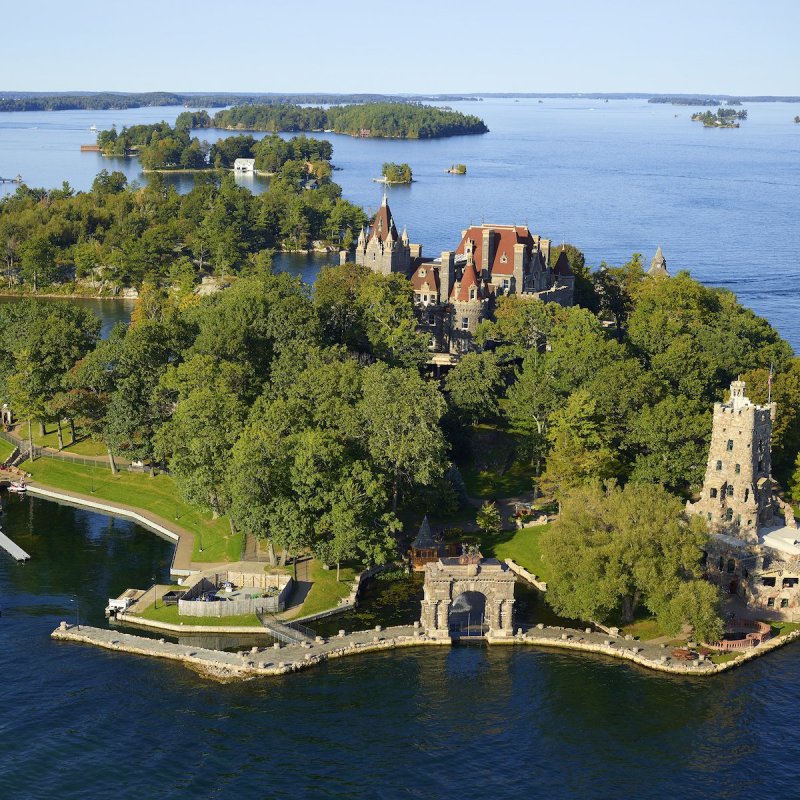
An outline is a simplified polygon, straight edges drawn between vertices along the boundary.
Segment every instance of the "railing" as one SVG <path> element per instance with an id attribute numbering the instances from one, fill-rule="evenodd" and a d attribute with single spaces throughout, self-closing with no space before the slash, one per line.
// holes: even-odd
<path id="1" fill-rule="evenodd" d="M 266 630 L 276 639 L 286 644 L 300 644 L 308 639 L 313 640 L 316 636 L 315 632 L 310 629 L 296 623 L 288 623 L 277 620 L 267 612 L 256 611 L 256 615 Z"/>
<path id="2" fill-rule="evenodd" d="M 316 631 L 298 622 L 281 622 L 284 626 L 292 629 L 311 639 L 315 639 L 317 635 Z"/>

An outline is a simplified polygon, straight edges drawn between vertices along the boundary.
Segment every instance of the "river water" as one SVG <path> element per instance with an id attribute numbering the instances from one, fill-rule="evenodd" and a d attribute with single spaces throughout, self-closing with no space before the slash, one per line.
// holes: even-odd
<path id="1" fill-rule="evenodd" d="M 337 134 L 313 134 L 332 140 L 337 179 L 348 199 L 375 211 L 384 188 L 373 182 L 385 160 L 410 163 L 416 181 L 408 187 L 390 187 L 390 201 L 396 219 L 428 255 L 454 248 L 470 222 L 527 223 L 533 231 L 557 241 L 567 240 L 582 249 L 591 265 L 625 263 L 634 251 L 643 253 L 647 264 L 660 243 L 671 271 L 688 268 L 699 280 L 732 289 L 743 303 L 768 319 L 800 352 L 800 268 L 797 261 L 800 244 L 797 197 L 800 190 L 800 125 L 792 123 L 800 104 L 766 103 L 748 105 L 749 119 L 737 130 L 706 129 L 688 119 L 694 109 L 629 100 L 593 101 L 577 99 L 489 99 L 482 102 L 463 102 L 452 107 L 484 117 L 491 131 L 484 135 L 422 141 L 359 139 Z M 0 177 L 21 174 L 30 186 L 59 186 L 64 179 L 77 189 L 88 189 L 100 168 L 121 169 L 131 180 L 146 181 L 136 160 L 106 159 L 95 153 L 79 153 L 79 145 L 95 140 L 90 125 L 102 128 L 175 119 L 182 107 L 164 107 L 109 111 L 0 113 Z M 313 281 L 321 259 L 280 257 L 277 265 Z M 236 180 L 256 191 L 264 190 L 265 180 L 239 175 Z M 454 161 L 467 164 L 467 176 L 448 175 L 445 171 Z M 182 191 L 191 187 L 191 175 L 168 176 Z M 197 134 L 211 142 L 230 133 L 204 129 Z M 0 184 L 0 193 L 14 191 L 14 184 Z"/>
<path id="2" fill-rule="evenodd" d="M 549 798 L 765 798 L 797 796 L 799 745 L 796 718 L 800 697 L 800 649 L 796 644 L 730 673 L 710 679 L 665 676 L 609 659 L 538 650 L 474 646 L 400 651 L 341 660 L 297 675 L 223 685 L 208 681 L 177 664 L 51 641 L 48 635 L 63 619 L 101 625 L 104 601 L 125 588 L 167 579 L 171 545 L 129 522 L 37 499 L 5 497 L 0 524 L 33 558 L 24 566 L 0 557 L 0 797 L 25 799 L 182 798 L 515 798 L 536 795 Z"/>
<path id="3" fill-rule="evenodd" d="M 106 599 L 125 588 L 166 580 L 172 546 L 131 523 L 41 500 L 4 497 L 0 527 L 34 557 L 23 567 L 0 555 L 0 798 L 280 798 L 421 798 L 614 797 L 765 798 L 798 796 L 800 746 L 796 718 L 800 700 L 800 649 L 795 645 L 711 680 L 665 676 L 608 659 L 543 651 L 470 646 L 368 655 L 279 679 L 222 685 L 202 679 L 179 665 L 50 641 L 49 634 L 62 618 L 100 624 Z M 688 121 L 689 110 L 629 101 L 497 101 L 462 106 L 484 117 L 493 131 L 485 136 L 424 142 L 363 141 L 333 135 L 338 178 L 348 198 L 374 209 L 381 197 L 373 178 L 384 160 L 409 161 L 418 182 L 390 191 L 394 215 L 431 254 L 454 245 L 461 227 L 479 221 L 528 222 L 534 231 L 582 246 L 591 262 L 621 263 L 635 250 L 647 255 L 662 243 L 671 269 L 686 267 L 703 280 L 734 289 L 741 300 L 769 319 L 799 349 L 796 201 L 800 180 L 800 127 L 789 123 L 800 107 L 753 104 L 748 122 L 736 131 L 704 130 Z M 0 175 L 22 173 L 31 185 L 57 186 L 63 178 L 83 190 L 107 161 L 77 148 L 92 138 L 87 127 L 173 119 L 180 109 L 138 109 L 122 112 L 60 112 L 56 114 L 0 114 Z M 279 264 L 311 281 L 320 263 L 316 257 L 290 256 Z M 130 313 L 114 302 L 100 312 L 106 327 Z M 467 177 L 449 176 L 443 170 L 456 160 L 468 164 Z M 131 179 L 139 175 L 136 162 L 122 162 Z"/>

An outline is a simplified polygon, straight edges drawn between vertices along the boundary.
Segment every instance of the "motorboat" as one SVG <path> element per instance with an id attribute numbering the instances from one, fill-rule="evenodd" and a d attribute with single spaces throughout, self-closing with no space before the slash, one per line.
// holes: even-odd
<path id="1" fill-rule="evenodd" d="M 24 481 L 11 481 L 7 488 L 9 492 L 20 494 L 26 493 L 27 487 Z"/>

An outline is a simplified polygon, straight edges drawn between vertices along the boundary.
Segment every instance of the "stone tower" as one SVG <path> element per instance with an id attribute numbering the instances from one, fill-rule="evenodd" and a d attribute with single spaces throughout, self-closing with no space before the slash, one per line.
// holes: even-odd
<path id="1" fill-rule="evenodd" d="M 650 267 L 648 271 L 648 275 L 669 277 L 666 260 L 663 254 L 661 246 L 659 244 L 655 255 L 651 261 Z"/>
<path id="2" fill-rule="evenodd" d="M 759 527 L 769 525 L 773 520 L 776 504 L 771 476 L 771 458 L 770 443 L 775 404 L 761 406 L 753 404 L 745 395 L 745 382 L 737 380 L 731 383 L 729 402 L 714 404 L 712 437 L 702 493 L 698 501 L 687 506 L 689 512 L 704 515 L 712 532 L 729 534 L 748 542 L 757 543 Z"/>
<path id="3" fill-rule="evenodd" d="M 411 264 L 411 249 L 407 233 L 404 228 L 403 235 L 399 237 L 385 192 L 381 205 L 372 222 L 368 235 L 362 230 L 358 238 L 355 251 L 355 264 L 364 265 L 375 271 L 386 275 L 395 272 L 408 274 Z"/>

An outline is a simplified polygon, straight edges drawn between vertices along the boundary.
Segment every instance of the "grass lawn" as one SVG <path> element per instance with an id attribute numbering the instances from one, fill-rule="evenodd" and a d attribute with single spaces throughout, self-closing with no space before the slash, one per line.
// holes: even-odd
<path id="1" fill-rule="evenodd" d="M 139 616 L 145 619 L 178 625 L 183 624 L 188 626 L 192 625 L 205 626 L 253 626 L 263 630 L 263 627 L 255 613 L 237 615 L 226 617 L 184 616 L 178 615 L 178 605 L 165 605 L 160 601 L 157 609 L 151 603 Z"/>
<path id="2" fill-rule="evenodd" d="M 668 634 L 661 628 L 655 617 L 648 617 L 623 625 L 619 630 L 625 635 L 629 634 L 643 641 L 654 639 Z M 686 639 L 673 639 L 670 644 L 676 646 L 686 643 Z"/>
<path id="3" fill-rule="evenodd" d="M 227 518 L 212 520 L 209 516 L 183 501 L 172 478 L 161 473 L 152 479 L 148 474 L 121 471 L 114 477 L 108 468 L 81 465 L 47 458 L 40 458 L 33 462 L 27 461 L 21 466 L 37 480 L 49 486 L 88 495 L 93 493 L 96 498 L 124 504 L 153 513 L 195 534 L 193 560 L 201 562 L 234 561 L 239 559 L 241 553 L 242 533 L 231 534 Z M 203 552 L 198 551 L 202 537 Z"/>
<path id="4" fill-rule="evenodd" d="M 530 465 L 514 461 L 506 470 L 485 470 L 477 469 L 474 464 L 466 464 L 460 468 L 469 496 L 485 499 L 496 499 L 519 496 L 532 491 L 532 481 L 534 472 Z"/>
<path id="5" fill-rule="evenodd" d="M 708 657 L 715 664 L 722 664 L 734 660 L 741 654 L 736 652 L 727 652 L 723 653 L 716 653 Z"/>
<path id="6" fill-rule="evenodd" d="M 0 463 L 5 462 L 14 450 L 14 446 L 10 444 L 4 440 L 0 439 Z"/>
<path id="7" fill-rule="evenodd" d="M 517 563 L 544 581 L 548 581 L 549 573 L 547 563 L 543 560 L 540 548 L 541 536 L 544 531 L 548 529 L 550 525 L 540 525 L 512 531 L 502 531 L 493 539 L 481 538 L 481 551 L 484 556 L 493 556 L 502 561 L 506 558 L 511 558 Z"/>
<path id="8" fill-rule="evenodd" d="M 103 443 L 84 437 L 80 430 L 76 431 L 77 439 L 76 444 L 70 444 L 71 440 L 70 430 L 68 424 L 62 424 L 62 434 L 65 445 L 63 452 L 87 456 L 107 456 L 107 451 Z M 36 422 L 33 427 L 33 439 L 36 446 L 52 448 L 58 451 L 58 436 L 55 428 L 46 427 L 47 432 L 44 436 L 39 433 L 39 426 Z M 23 439 L 27 441 L 27 422 L 15 428 L 15 433 Z"/>
<path id="9" fill-rule="evenodd" d="M 769 621 L 768 621 L 771 627 L 771 636 L 776 637 L 786 635 L 800 628 L 800 623 Z"/>
<path id="10" fill-rule="evenodd" d="M 300 610 L 299 616 L 305 616 L 321 612 L 336 607 L 340 599 L 349 595 L 356 571 L 352 566 L 342 566 L 340 572 L 340 579 L 337 583 L 335 566 L 328 570 L 323 569 L 322 563 L 315 559 L 311 563 L 311 580 L 313 584 L 305 601 Z"/>

